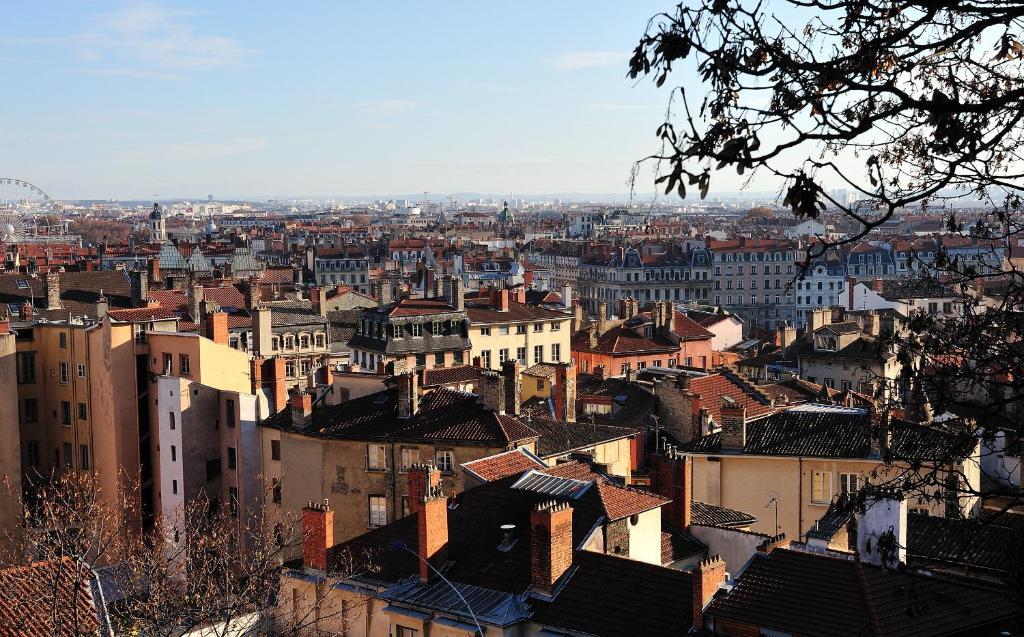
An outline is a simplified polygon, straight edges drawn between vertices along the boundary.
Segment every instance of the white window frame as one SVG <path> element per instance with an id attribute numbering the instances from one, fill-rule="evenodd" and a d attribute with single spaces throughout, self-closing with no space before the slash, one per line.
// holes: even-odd
<path id="1" fill-rule="evenodd" d="M 832 471 L 811 471 L 811 502 L 815 504 L 827 504 L 831 503 L 832 497 Z"/>

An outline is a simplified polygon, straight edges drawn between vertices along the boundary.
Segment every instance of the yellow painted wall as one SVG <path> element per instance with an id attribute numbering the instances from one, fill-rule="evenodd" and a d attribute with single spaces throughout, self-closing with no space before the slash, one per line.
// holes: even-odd
<path id="1" fill-rule="evenodd" d="M 875 469 L 885 470 L 877 462 L 856 460 L 825 460 L 744 456 L 693 456 L 693 499 L 748 513 L 758 518 L 752 529 L 764 533 L 775 534 L 775 505 L 768 505 L 773 498 L 777 498 L 779 532 L 785 532 L 788 538 L 796 541 L 828 510 L 829 502 L 811 502 L 813 471 L 831 473 L 831 489 L 833 496 L 838 496 L 841 490 L 840 473 L 857 473 L 861 482 Z M 919 504 L 912 501 L 910 507 L 928 507 L 930 515 L 941 515 L 945 512 L 942 504 Z M 885 477 L 871 479 L 877 484 Z M 893 467 L 892 474 L 900 469 Z"/>
<path id="2" fill-rule="evenodd" d="M 533 353 L 535 345 L 543 345 L 543 362 L 553 362 L 551 351 L 552 344 L 560 344 L 560 362 L 567 362 L 571 360 L 571 343 L 570 315 L 563 318 L 548 319 L 526 323 L 506 323 L 509 334 L 501 334 L 501 324 L 471 324 L 469 330 L 470 339 L 472 343 L 471 360 L 482 355 L 483 350 L 490 351 L 490 369 L 500 369 L 499 355 L 500 349 L 507 349 L 509 359 L 516 359 L 517 348 L 526 347 L 526 360 L 523 366 L 527 367 L 535 364 Z M 516 324 L 526 325 L 526 334 L 516 334 Z M 541 332 L 534 332 L 534 323 L 540 323 L 543 327 Z M 490 328 L 490 335 L 485 335 L 481 332 L 485 328 Z M 560 326 L 558 330 L 551 330 L 552 322 Z"/>

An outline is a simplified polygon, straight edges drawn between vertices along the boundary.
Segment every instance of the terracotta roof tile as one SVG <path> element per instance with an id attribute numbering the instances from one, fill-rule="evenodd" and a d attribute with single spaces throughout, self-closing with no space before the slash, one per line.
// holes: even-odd
<path id="1" fill-rule="evenodd" d="M 505 452 L 462 464 L 462 467 L 486 481 L 492 481 L 520 474 L 531 469 L 546 469 L 545 465 L 536 458 L 520 449 Z"/>
<path id="2" fill-rule="evenodd" d="M 93 573 L 89 567 L 79 568 L 69 557 L 58 561 L 37 562 L 29 566 L 11 567 L 0 570 L 0 635 L 12 637 L 80 637 L 109 635 L 110 631 L 104 620 L 102 609 L 98 609 L 93 596 Z"/>

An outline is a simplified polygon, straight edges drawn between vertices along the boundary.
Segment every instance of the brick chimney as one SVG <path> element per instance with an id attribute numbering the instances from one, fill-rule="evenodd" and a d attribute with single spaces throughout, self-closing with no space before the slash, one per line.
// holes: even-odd
<path id="1" fill-rule="evenodd" d="M 607 311 L 607 303 L 603 301 L 599 303 L 598 308 L 597 327 L 598 335 L 602 335 L 608 330 Z"/>
<path id="2" fill-rule="evenodd" d="M 671 301 L 664 301 L 663 326 L 666 332 L 674 332 L 675 326 L 675 309 Z"/>
<path id="3" fill-rule="evenodd" d="M 304 568 L 323 572 L 327 572 L 327 550 L 333 546 L 334 511 L 330 508 L 328 500 L 324 499 L 323 504 L 310 502 L 302 510 L 302 520 L 303 542 L 302 547 Z"/>
<path id="4" fill-rule="evenodd" d="M 190 317 L 193 321 L 198 323 L 201 319 L 201 304 L 204 298 L 204 290 L 202 284 L 196 282 L 191 284 L 188 291 L 188 297 L 190 312 Z"/>
<path id="5" fill-rule="evenodd" d="M 551 500 L 537 504 L 531 512 L 531 583 L 534 591 L 549 596 L 553 594 L 559 579 L 571 566 L 573 561 L 572 524 L 572 509 L 568 503 Z"/>
<path id="6" fill-rule="evenodd" d="M 556 364 L 556 380 L 553 392 L 555 407 L 555 417 L 558 421 L 571 423 L 576 421 L 576 368 L 572 362 Z"/>
<path id="7" fill-rule="evenodd" d="M 495 303 L 497 311 L 502 312 L 508 312 L 510 305 L 510 293 L 508 289 L 503 289 L 495 292 Z"/>
<path id="8" fill-rule="evenodd" d="M 418 514 L 423 504 L 422 500 L 434 489 L 441 485 L 441 473 L 434 465 L 426 463 L 417 463 L 407 469 L 406 483 L 410 514 Z"/>
<path id="9" fill-rule="evenodd" d="M 298 427 L 304 427 L 310 424 L 312 413 L 312 397 L 308 392 L 302 391 L 294 391 L 290 397 L 290 406 L 293 426 Z"/>
<path id="10" fill-rule="evenodd" d="M 693 604 L 692 621 L 693 627 L 699 630 L 704 629 L 704 611 L 721 585 L 726 581 L 726 564 L 718 554 L 700 561 L 692 572 L 693 581 L 692 586 Z"/>
<path id="11" fill-rule="evenodd" d="M 228 317 L 227 313 L 218 311 L 206 314 L 204 318 L 205 330 L 205 336 L 214 342 L 220 344 L 227 344 L 229 331 L 228 328 Z"/>
<path id="12" fill-rule="evenodd" d="M 274 402 L 273 407 L 275 413 L 283 410 L 289 401 L 288 385 L 288 381 L 286 373 L 286 360 L 280 357 L 268 360 L 269 368 L 270 382 L 272 390 L 271 395 Z"/>
<path id="13" fill-rule="evenodd" d="M 485 407 L 499 414 L 504 414 L 506 409 L 506 397 L 505 393 L 506 387 L 503 376 L 493 371 L 486 370 L 481 373 L 478 381 L 476 384 L 477 395 Z"/>
<path id="14" fill-rule="evenodd" d="M 401 419 L 408 419 L 413 417 L 417 414 L 419 405 L 418 386 L 418 374 L 414 371 L 410 371 L 397 376 L 398 384 L 398 417 Z"/>
<path id="15" fill-rule="evenodd" d="M 588 345 L 591 350 L 596 349 L 598 345 L 598 337 L 597 326 L 592 322 L 588 327 Z"/>
<path id="16" fill-rule="evenodd" d="M 745 448 L 746 438 L 746 410 L 744 405 L 727 396 L 722 396 L 723 403 L 721 409 L 721 451 L 728 451 L 741 452 Z"/>
<path id="17" fill-rule="evenodd" d="M 503 362 L 501 374 L 504 385 L 505 409 L 505 413 L 514 416 L 519 415 L 522 398 L 520 367 L 518 360 L 513 359 Z"/>
<path id="18" fill-rule="evenodd" d="M 891 445 L 892 428 L 891 427 L 891 414 L 889 409 L 884 408 L 880 411 L 876 408 L 872 408 L 870 414 L 871 429 L 870 430 L 870 451 L 872 456 L 881 459 L 887 459 Z"/>
<path id="19" fill-rule="evenodd" d="M 152 257 L 147 264 L 149 283 L 158 284 L 162 282 L 162 276 L 160 268 L 160 261 L 158 257 Z"/>
<path id="20" fill-rule="evenodd" d="M 25 302 L 20 306 L 19 311 L 19 319 L 23 321 L 27 321 L 32 319 L 34 311 L 34 307 L 29 300 L 25 300 Z"/>
<path id="21" fill-rule="evenodd" d="M 692 521 L 692 460 L 687 456 L 666 453 L 650 455 L 652 490 L 657 494 L 672 500 L 662 508 L 662 518 L 667 524 L 680 531 L 689 532 Z"/>
<path id="22" fill-rule="evenodd" d="M 61 309 L 60 276 L 59 272 L 48 272 L 45 277 L 46 299 L 46 309 L 49 310 Z"/>
<path id="23" fill-rule="evenodd" d="M 883 292 L 884 287 L 884 283 L 882 279 L 878 278 L 874 278 L 871 282 L 870 286 L 873 291 L 877 293 Z"/>
<path id="24" fill-rule="evenodd" d="M 262 294 L 260 276 L 250 276 L 246 281 L 244 297 L 247 309 L 252 310 L 259 306 L 262 300 Z"/>
<path id="25" fill-rule="evenodd" d="M 415 496 L 419 499 L 419 505 L 417 510 L 418 552 L 420 558 L 419 573 L 421 582 L 427 582 L 433 573 L 430 567 L 439 568 L 447 560 L 448 538 L 448 521 L 447 517 L 448 505 L 447 500 L 440 485 L 430 487 L 426 495 Z"/>
<path id="26" fill-rule="evenodd" d="M 141 271 L 132 271 L 130 274 L 130 286 L 132 303 L 133 307 L 147 307 L 149 303 L 148 294 L 148 287 L 149 282 L 146 273 Z"/>

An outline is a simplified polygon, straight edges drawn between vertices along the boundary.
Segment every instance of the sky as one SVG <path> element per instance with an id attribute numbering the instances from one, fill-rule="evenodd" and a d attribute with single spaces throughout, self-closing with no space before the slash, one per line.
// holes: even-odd
<path id="1" fill-rule="evenodd" d="M 626 78 L 629 55 L 653 13 L 671 8 L 674 2 L 555 1 L 335 2 L 271 1 L 144 3 L 71 0 L 63 2 L 19 2 L 6 5 L 0 50 L 8 96 L 0 102 L 0 175 L 31 180 L 55 198 L 277 198 L 304 196 L 363 196 L 405 193 L 625 193 L 633 161 L 657 150 L 656 129 L 664 113 L 669 91 Z"/>

